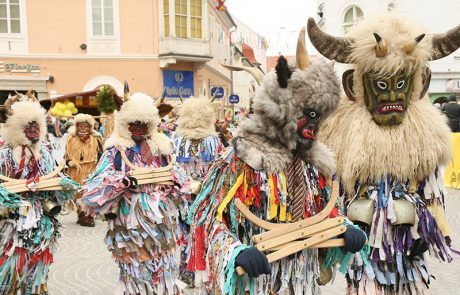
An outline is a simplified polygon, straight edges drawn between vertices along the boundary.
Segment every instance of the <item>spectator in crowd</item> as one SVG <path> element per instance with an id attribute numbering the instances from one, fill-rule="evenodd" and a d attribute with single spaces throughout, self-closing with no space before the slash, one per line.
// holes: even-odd
<path id="1" fill-rule="evenodd" d="M 457 98 L 454 94 L 450 94 L 447 99 L 448 103 L 443 106 L 442 109 L 443 113 L 447 116 L 449 126 L 452 132 L 460 132 L 460 106 L 457 102 Z"/>

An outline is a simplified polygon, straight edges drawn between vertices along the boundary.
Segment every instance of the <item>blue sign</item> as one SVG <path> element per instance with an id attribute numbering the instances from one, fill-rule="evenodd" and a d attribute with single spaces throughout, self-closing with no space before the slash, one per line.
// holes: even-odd
<path id="1" fill-rule="evenodd" d="M 194 95 L 194 78 L 193 71 L 183 71 L 163 70 L 163 85 L 165 93 L 165 98 L 173 98 L 180 99 L 180 95 L 183 98 L 187 98 Z"/>
<path id="2" fill-rule="evenodd" d="M 211 90 L 211 97 L 215 97 L 216 99 L 220 99 L 224 97 L 224 91 L 223 87 L 212 87 Z"/>
<path id="3" fill-rule="evenodd" d="M 235 104 L 239 103 L 239 96 L 234 94 L 233 94 L 229 96 L 229 103 Z"/>

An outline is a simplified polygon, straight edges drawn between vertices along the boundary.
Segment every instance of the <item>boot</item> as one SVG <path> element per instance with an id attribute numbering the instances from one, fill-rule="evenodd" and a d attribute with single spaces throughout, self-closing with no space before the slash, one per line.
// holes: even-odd
<path id="1" fill-rule="evenodd" d="M 80 223 L 81 226 L 93 227 L 95 226 L 95 222 L 93 217 L 85 216 L 83 214 L 83 217 Z"/>
<path id="2" fill-rule="evenodd" d="M 78 215 L 77 224 L 81 224 L 83 217 L 84 219 L 84 214 L 83 212 L 77 211 Z"/>

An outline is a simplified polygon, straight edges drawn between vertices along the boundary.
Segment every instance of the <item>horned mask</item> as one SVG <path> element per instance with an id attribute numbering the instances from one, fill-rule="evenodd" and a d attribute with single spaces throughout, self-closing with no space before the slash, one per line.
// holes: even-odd
<path id="1" fill-rule="evenodd" d="M 348 64 L 354 64 L 354 69 L 347 70 L 343 75 L 342 84 L 348 98 L 364 104 L 367 108 L 376 124 L 384 126 L 398 125 L 402 122 L 411 101 L 424 97 L 429 86 L 431 74 L 426 62 L 446 57 L 460 47 L 460 25 L 444 34 L 437 34 L 426 36 L 426 32 L 404 18 L 393 14 L 388 14 L 377 18 L 365 20 L 352 29 L 348 37 L 334 37 L 322 31 L 311 17 L 308 22 L 308 33 L 312 43 L 321 54 L 329 59 Z"/>

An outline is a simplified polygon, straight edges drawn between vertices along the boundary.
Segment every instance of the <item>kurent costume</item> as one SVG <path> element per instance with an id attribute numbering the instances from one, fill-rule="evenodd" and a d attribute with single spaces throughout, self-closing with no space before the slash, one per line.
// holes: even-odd
<path id="1" fill-rule="evenodd" d="M 343 85 L 347 98 L 343 99 L 336 112 L 321 129 L 321 138 L 336 152 L 338 176 L 343 187 L 347 206 L 347 215 L 350 220 L 358 222 L 367 233 L 370 246 L 367 257 L 355 256 L 346 271 L 350 294 L 426 294 L 430 278 L 424 255 L 425 251 L 443 261 L 451 261 L 450 232 L 444 213 L 444 201 L 446 193 L 440 168 L 448 162 L 451 153 L 449 129 L 440 112 L 432 106 L 425 95 L 430 81 L 430 72 L 426 62 L 447 56 L 460 46 L 460 26 L 444 34 L 424 36 L 426 32 L 405 18 L 390 14 L 375 18 L 370 18 L 358 24 L 346 38 L 337 38 L 320 31 L 313 19 L 309 20 L 308 32 L 313 45 L 326 57 L 339 62 L 352 64 L 353 68 L 343 74 Z"/>
<path id="2" fill-rule="evenodd" d="M 77 114 L 74 118 L 74 125 L 69 128 L 69 138 L 68 136 L 65 152 L 65 157 L 68 167 L 67 172 L 72 179 L 80 184 L 94 171 L 99 157 L 102 153 L 102 137 L 94 128 L 95 121 L 91 115 L 85 114 Z M 84 214 L 77 206 L 78 218 L 78 223 L 83 226 L 94 226 L 94 218 L 84 216 Z M 74 194 L 74 200 L 80 199 L 83 194 L 79 192 Z"/>
<path id="3" fill-rule="evenodd" d="M 306 249 L 269 265 L 266 255 L 250 245 L 250 238 L 262 230 L 243 217 L 242 211 L 236 209 L 240 200 L 255 215 L 276 225 L 297 221 L 313 216 L 322 211 L 330 196 L 331 189 L 328 182 L 335 169 L 334 155 L 327 147 L 314 140 L 320 119 L 327 117 L 336 107 L 339 101 L 340 87 L 331 65 L 321 62 L 309 63 L 304 43 L 305 31 L 303 30 L 299 38 L 296 67 L 289 67 L 283 56 L 279 58 L 276 70 L 266 75 L 254 99 L 254 113 L 242 122 L 234 138 L 234 148 L 211 167 L 203 183 L 201 191 L 192 205 L 188 219 L 191 226 L 192 251 L 189 260 L 189 269 L 195 273 L 197 287 L 204 282 L 210 294 L 244 294 L 248 276 L 236 276 L 235 267 L 242 267 L 249 275 L 249 283 L 247 287 L 252 294 L 319 294 L 318 280 L 320 270 L 318 249 Z M 346 248 L 355 251 L 361 249 L 365 241 L 365 234 L 351 226 L 345 233 Z M 331 264 L 335 262 L 334 256 L 339 258 L 341 250 L 337 248 L 328 257 Z M 269 274 L 271 266 L 271 275 L 253 279 L 263 273 Z M 332 212 L 333 217 L 337 215 L 337 207 Z"/>
<path id="4" fill-rule="evenodd" d="M 207 173 L 210 165 L 214 162 L 222 148 L 218 135 L 215 129 L 216 114 L 221 104 L 220 102 L 213 102 L 207 97 L 191 97 L 184 102 L 176 107 L 178 116 L 176 131 L 174 137 L 175 153 L 177 162 L 184 168 L 189 176 L 196 180 L 201 181 Z"/>
<path id="5" fill-rule="evenodd" d="M 214 102 L 210 98 L 204 97 L 190 97 L 185 102 L 181 100 L 181 104 L 175 107 L 178 116 L 176 132 L 174 134 L 174 153 L 176 157 L 176 161 L 184 168 L 187 174 L 193 181 L 193 189 L 192 194 L 189 199 L 189 203 L 193 202 L 193 197 L 199 192 L 200 184 L 207 173 L 210 166 L 217 158 L 223 148 L 215 128 L 216 114 L 221 104 L 220 102 Z M 192 280 L 188 274 L 185 274 L 186 263 L 186 258 L 189 251 L 189 228 L 185 221 L 187 214 L 188 206 L 184 206 L 181 211 L 180 225 L 183 233 L 180 242 L 184 263 L 181 267 L 181 277 L 185 280 Z"/>
<path id="6" fill-rule="evenodd" d="M 18 94 L 8 98 L 0 112 L 0 122 L 5 122 L 1 130 L 1 137 L 5 141 L 0 150 L 0 172 L 1 176 L 0 197 L 0 294 L 47 294 L 47 281 L 49 268 L 53 260 L 60 225 L 58 220 L 53 216 L 59 213 L 61 206 L 72 197 L 72 190 L 78 189 L 78 185 L 60 172 L 50 150 L 45 146 L 44 141 L 47 131 L 45 119 L 45 110 L 34 96 L 29 91 L 27 95 Z M 53 186 L 48 191 L 44 186 Z"/>
<path id="7" fill-rule="evenodd" d="M 97 214 L 105 216 L 108 220 L 108 230 L 105 240 L 109 250 L 118 263 L 120 270 L 119 286 L 127 294 L 178 294 L 179 251 L 176 246 L 178 233 L 177 220 L 179 215 L 178 206 L 183 202 L 181 188 L 185 189 L 187 179 L 184 171 L 176 166 L 162 170 L 169 176 L 168 182 L 152 183 L 155 177 L 152 169 L 171 165 L 172 143 L 167 137 L 156 130 L 160 122 L 159 109 L 161 114 L 164 108 L 156 106 L 153 98 L 141 93 L 135 93 L 123 103 L 116 115 L 114 132 L 104 145 L 106 149 L 99 162 L 94 173 L 87 181 L 84 187 L 85 193 L 80 202 L 82 209 L 92 216 Z M 138 171 L 147 173 L 146 177 L 136 180 L 135 176 Z M 170 111 L 170 106 L 166 113 Z"/>

